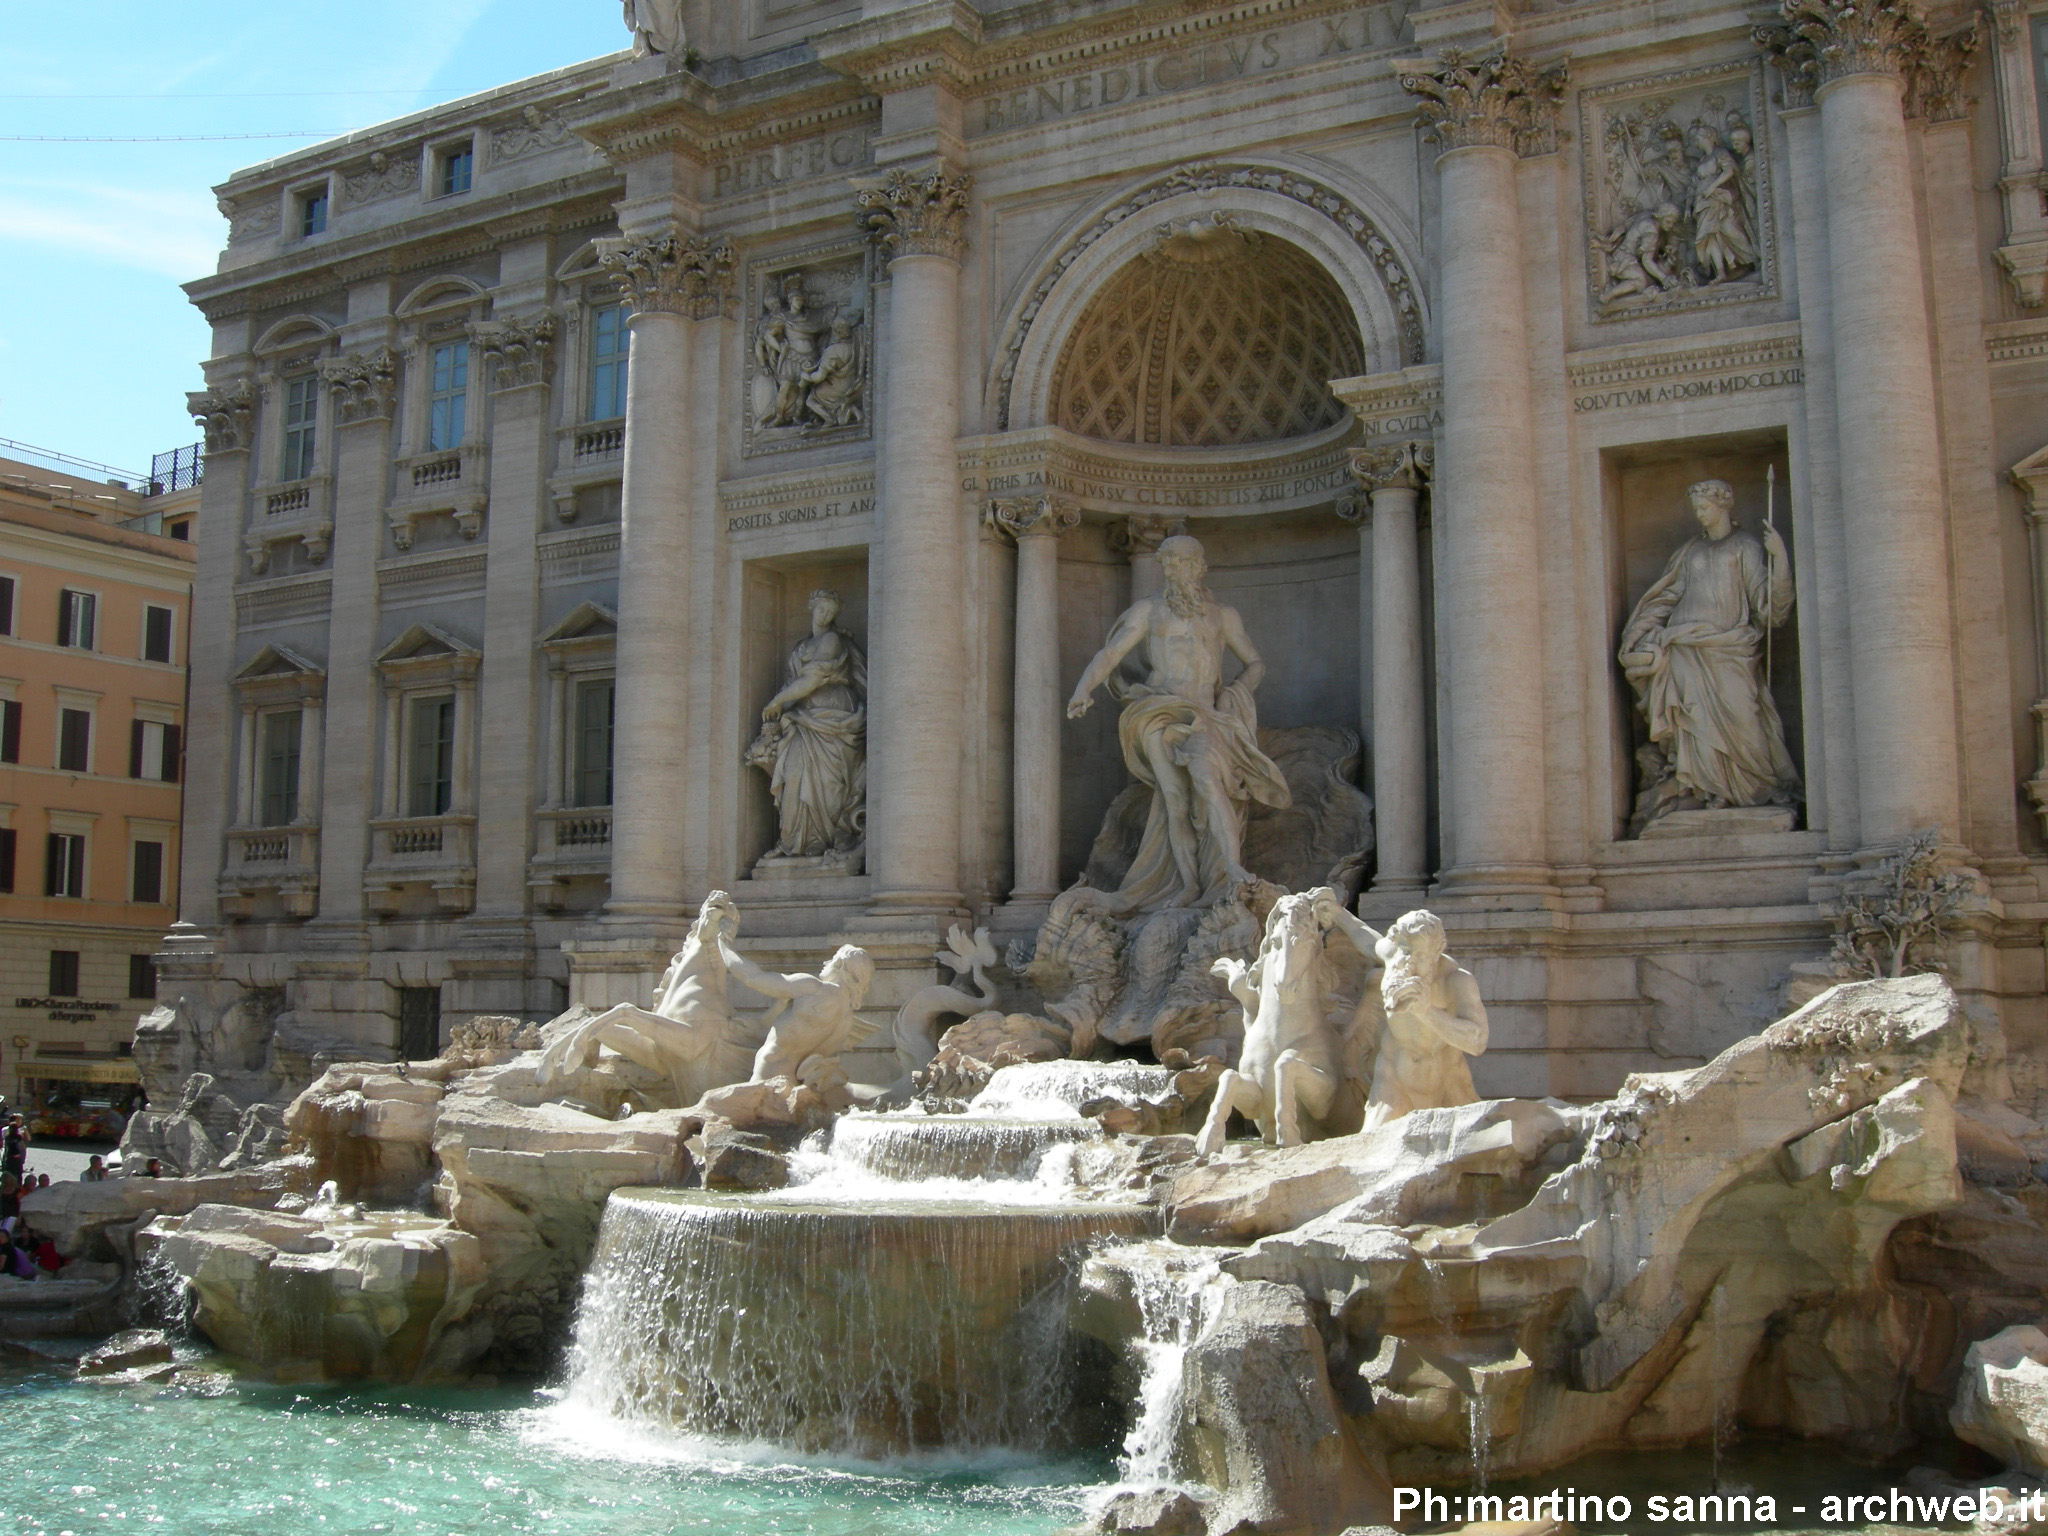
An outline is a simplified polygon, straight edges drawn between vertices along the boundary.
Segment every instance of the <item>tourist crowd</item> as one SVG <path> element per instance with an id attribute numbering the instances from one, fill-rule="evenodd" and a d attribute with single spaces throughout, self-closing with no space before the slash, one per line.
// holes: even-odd
<path id="1" fill-rule="evenodd" d="M 66 1262 L 49 1237 L 34 1230 L 22 1213 L 22 1200 L 30 1194 L 51 1187 L 51 1174 L 29 1169 L 30 1137 L 22 1115 L 0 1112 L 0 1275 L 32 1281 L 40 1274 L 55 1274 Z M 88 1167 L 77 1176 L 84 1182 L 99 1182 L 113 1176 L 101 1155 L 91 1155 Z M 161 1177 L 161 1165 L 152 1157 L 138 1177 Z"/>

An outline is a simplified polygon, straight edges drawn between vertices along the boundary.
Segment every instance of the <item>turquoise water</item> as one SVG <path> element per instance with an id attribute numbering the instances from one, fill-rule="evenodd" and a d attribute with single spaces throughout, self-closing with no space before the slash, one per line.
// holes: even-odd
<path id="1" fill-rule="evenodd" d="M 1080 1521 L 1085 1498 L 1114 1476 L 1107 1462 L 914 1462 L 869 1466 L 794 1464 L 784 1451 L 696 1445 L 638 1435 L 613 1421 L 584 1418 L 542 1393 L 474 1390 L 392 1393 L 237 1385 L 223 1377 L 204 1389 L 74 1382 L 61 1374 L 0 1370 L 0 1533 L 33 1536 L 133 1531 L 214 1536 L 309 1536 L 313 1533 L 391 1533 L 395 1536 L 610 1536 L 714 1531 L 726 1536 L 946 1533 L 950 1536 L 1041 1536 Z"/>

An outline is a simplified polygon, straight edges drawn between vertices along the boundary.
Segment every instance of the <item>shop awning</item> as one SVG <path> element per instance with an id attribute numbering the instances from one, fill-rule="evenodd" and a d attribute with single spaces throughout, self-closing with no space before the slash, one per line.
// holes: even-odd
<path id="1" fill-rule="evenodd" d="M 133 1059 L 114 1060 L 57 1062 L 41 1060 L 22 1064 L 16 1069 L 22 1081 L 139 1084 L 139 1072 Z"/>

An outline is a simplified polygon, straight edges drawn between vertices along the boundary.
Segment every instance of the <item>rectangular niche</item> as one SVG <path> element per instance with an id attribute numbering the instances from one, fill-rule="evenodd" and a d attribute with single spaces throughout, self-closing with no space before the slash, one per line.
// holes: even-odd
<path id="1" fill-rule="evenodd" d="M 867 548 L 861 546 L 749 561 L 744 568 L 743 619 L 744 635 L 741 658 L 740 739 L 744 751 L 760 734 L 762 709 L 786 685 L 790 652 L 811 633 L 810 595 L 821 589 L 834 591 L 842 601 L 837 626 L 849 633 L 865 657 L 869 650 Z M 735 765 L 743 775 L 738 848 L 741 868 L 755 878 L 777 878 L 803 871 L 754 866 L 775 850 L 778 822 L 768 772 L 743 764 Z M 844 870 L 820 869 L 815 873 L 836 875 Z"/>
<path id="2" fill-rule="evenodd" d="M 1796 541 L 1784 433 L 1774 430 L 1608 450 L 1602 457 L 1609 526 L 1611 622 L 1602 639 L 1615 698 L 1614 783 L 1614 837 L 1631 838 L 1648 767 L 1638 755 L 1650 745 L 1636 695 L 1617 657 L 1623 633 L 1638 605 L 1661 578 L 1677 551 L 1702 531 L 1688 500 L 1688 487 L 1705 480 L 1725 480 L 1734 490 L 1734 528 L 1761 539 L 1766 511 L 1766 471 L 1776 467 L 1775 527 L 1786 546 L 1795 588 L 1804 552 Z M 1790 616 L 1769 635 L 1769 691 L 1781 722 L 1786 750 L 1800 778 L 1801 792 L 1789 827 L 1735 825 L 1745 818 L 1723 818 L 1725 825 L 1693 821 L 1667 822 L 1654 836 L 1689 835 L 1680 829 L 1694 827 L 1700 836 L 1715 832 L 1788 830 L 1805 825 L 1800 611 L 1796 603 Z"/>
<path id="3" fill-rule="evenodd" d="M 871 435 L 874 338 L 871 311 L 873 250 L 867 241 L 856 239 L 748 263 L 745 287 L 746 353 L 740 408 L 745 457 L 867 439 Z"/>

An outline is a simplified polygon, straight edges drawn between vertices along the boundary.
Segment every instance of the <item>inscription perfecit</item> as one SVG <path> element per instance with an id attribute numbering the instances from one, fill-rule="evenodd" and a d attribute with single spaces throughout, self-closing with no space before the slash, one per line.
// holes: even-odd
<path id="1" fill-rule="evenodd" d="M 869 163 L 871 129 L 865 126 L 773 146 L 715 165 L 713 196 L 717 198 L 766 189 L 795 181 L 844 172 Z"/>

